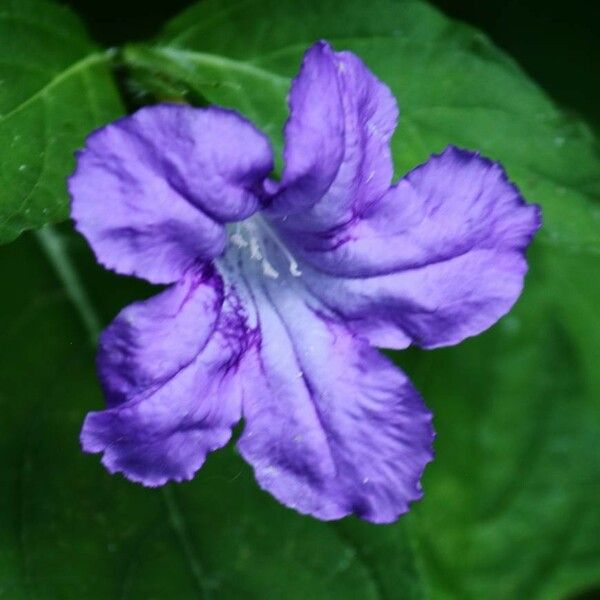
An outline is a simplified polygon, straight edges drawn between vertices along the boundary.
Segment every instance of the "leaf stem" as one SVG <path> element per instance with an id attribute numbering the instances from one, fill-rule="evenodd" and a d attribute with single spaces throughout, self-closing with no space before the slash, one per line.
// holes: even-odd
<path id="1" fill-rule="evenodd" d="M 66 294 L 80 317 L 87 333 L 91 346 L 95 347 L 102 327 L 100 318 L 89 296 L 82 283 L 65 247 L 65 243 L 62 237 L 53 226 L 49 225 L 34 232 L 35 237 L 45 252 L 58 278 L 64 286 Z"/>

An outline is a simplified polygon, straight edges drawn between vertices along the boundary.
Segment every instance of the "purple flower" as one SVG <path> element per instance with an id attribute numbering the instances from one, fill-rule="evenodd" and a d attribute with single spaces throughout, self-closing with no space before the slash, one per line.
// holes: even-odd
<path id="1" fill-rule="evenodd" d="M 509 310 L 521 292 L 527 266 L 523 253 L 541 223 L 538 207 L 526 204 L 501 167 L 475 153 L 450 147 L 391 186 L 393 171 L 389 142 L 399 114 L 392 94 L 353 53 L 334 51 L 323 41 L 309 49 L 289 95 L 290 117 L 285 128 L 285 165 L 280 183 L 267 179 L 274 165 L 268 139 L 244 118 L 229 110 L 171 105 L 149 106 L 90 135 L 69 183 L 74 221 L 106 268 L 170 287 L 152 298 L 126 307 L 100 336 L 98 367 L 108 407 L 87 416 L 81 436 L 84 451 L 102 453 L 106 468 L 150 487 L 192 478 L 210 452 L 227 444 L 233 426 L 243 418 L 246 425 L 236 446 L 253 468 L 259 485 L 288 506 L 323 519 L 336 519 L 352 513 L 372 522 L 392 522 L 422 495 L 420 477 L 432 454 L 431 415 L 406 376 L 376 350 L 376 346 L 399 349 L 414 344 L 426 348 L 452 345 L 489 327 Z"/>

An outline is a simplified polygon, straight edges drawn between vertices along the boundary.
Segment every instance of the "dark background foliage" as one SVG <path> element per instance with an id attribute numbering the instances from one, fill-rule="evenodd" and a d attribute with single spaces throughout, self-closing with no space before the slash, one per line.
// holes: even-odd
<path id="1" fill-rule="evenodd" d="M 600 2 L 593 0 L 451 0 L 433 0 L 429 2 L 441 9 L 449 16 L 466 22 L 486 32 L 496 44 L 512 55 L 529 74 L 563 107 L 577 112 L 600 131 Z M 164 22 L 191 4 L 192 0 L 171 0 L 167 2 L 155 2 L 112 0 L 66 0 L 68 4 L 83 17 L 92 36 L 106 45 L 116 45 L 136 39 L 142 40 L 157 33 Z"/>

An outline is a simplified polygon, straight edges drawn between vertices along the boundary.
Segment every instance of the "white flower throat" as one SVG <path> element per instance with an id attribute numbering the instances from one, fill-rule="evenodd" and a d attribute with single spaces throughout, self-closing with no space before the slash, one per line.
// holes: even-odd
<path id="1" fill-rule="evenodd" d="M 230 240 L 233 245 L 242 250 L 248 251 L 251 259 L 261 264 L 263 274 L 267 277 L 275 279 L 279 278 L 280 273 L 274 266 L 273 262 L 282 263 L 281 258 L 273 260 L 273 256 L 269 257 L 269 252 L 276 252 L 283 256 L 288 265 L 289 273 L 295 277 L 300 277 L 302 274 L 297 261 L 267 221 L 259 215 L 254 215 L 248 219 L 230 226 Z"/>

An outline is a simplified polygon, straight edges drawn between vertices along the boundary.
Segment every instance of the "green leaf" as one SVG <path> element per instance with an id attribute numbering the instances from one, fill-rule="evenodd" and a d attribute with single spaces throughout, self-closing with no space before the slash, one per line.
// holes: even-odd
<path id="1" fill-rule="evenodd" d="M 598 269 L 598 258 L 566 255 L 540 244 L 530 254 L 531 269 L 526 292 L 515 310 L 491 331 L 458 347 L 425 354 L 413 351 L 399 357 L 433 409 L 437 431 L 436 461 L 424 479 L 426 497 L 413 514 L 417 530 L 417 552 L 424 565 L 428 584 L 435 598 L 522 598 L 559 599 L 600 582 L 600 458 L 597 451 L 600 417 L 600 379 L 597 368 L 600 356 L 599 321 L 595 307 L 600 305 L 600 285 L 589 276 Z"/>
<path id="2" fill-rule="evenodd" d="M 109 53 L 100 51 L 92 44 L 80 23 L 66 8 L 38 0 L 0 0 L 0 140 L 0 243 L 12 240 L 24 230 L 64 219 L 68 216 L 68 202 L 65 181 L 74 166 L 73 154 L 90 131 L 122 114 L 122 106 L 108 69 Z"/>

